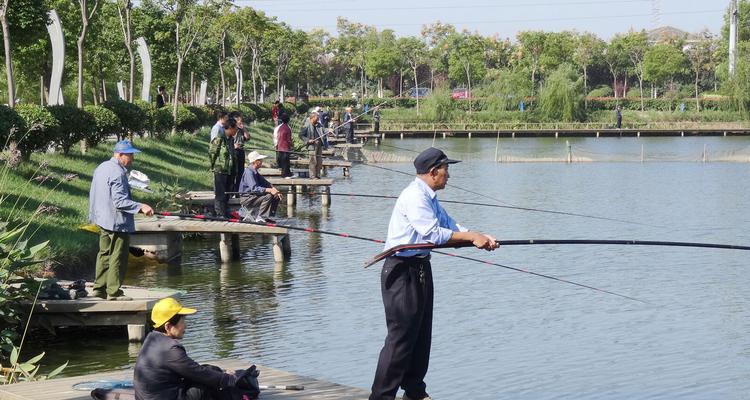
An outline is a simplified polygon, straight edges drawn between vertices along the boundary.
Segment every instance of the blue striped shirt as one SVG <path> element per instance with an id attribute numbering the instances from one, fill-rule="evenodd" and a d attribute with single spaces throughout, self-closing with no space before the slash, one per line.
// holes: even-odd
<path id="1" fill-rule="evenodd" d="M 411 184 L 404 189 L 397 200 L 390 220 L 387 239 L 385 245 L 385 250 L 399 245 L 424 243 L 445 244 L 451 237 L 453 232 L 464 232 L 468 230 L 455 222 L 440 205 L 435 192 L 418 176 Z M 418 256 L 425 256 L 429 254 L 429 250 L 409 250 L 396 253 L 397 256 L 405 257 Z"/>

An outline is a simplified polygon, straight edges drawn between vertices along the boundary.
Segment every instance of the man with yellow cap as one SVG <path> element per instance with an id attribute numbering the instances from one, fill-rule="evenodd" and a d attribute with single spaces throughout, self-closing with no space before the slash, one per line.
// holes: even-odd
<path id="1" fill-rule="evenodd" d="M 186 326 L 185 316 L 196 313 L 196 309 L 183 307 L 178 301 L 172 298 L 164 298 L 154 305 L 151 315 L 155 330 L 149 333 L 145 340 L 137 358 L 134 373 L 134 386 L 136 400 L 201 400 L 220 398 L 222 391 L 234 387 L 238 379 L 235 375 L 224 372 L 215 367 L 199 364 L 187 356 L 185 349 L 178 340 L 183 338 Z"/>

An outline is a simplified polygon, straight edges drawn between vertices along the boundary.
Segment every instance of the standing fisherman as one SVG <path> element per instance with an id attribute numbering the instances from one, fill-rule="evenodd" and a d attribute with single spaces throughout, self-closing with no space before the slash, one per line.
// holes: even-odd
<path id="1" fill-rule="evenodd" d="M 214 174 L 214 206 L 215 216 L 220 217 L 229 217 L 228 206 L 229 196 L 225 193 L 233 191 L 234 177 L 236 170 L 236 156 L 233 139 L 237 131 L 237 122 L 233 119 L 228 119 L 224 131 L 210 141 L 209 154 L 210 169 Z"/>
<path id="2" fill-rule="evenodd" d="M 310 113 L 307 123 L 304 124 L 300 131 L 299 136 L 307 146 L 309 159 L 309 178 L 314 179 L 319 179 L 322 167 L 322 138 L 324 134 L 323 131 L 318 122 L 319 114 L 314 111 Z"/>
<path id="3" fill-rule="evenodd" d="M 94 296 L 111 300 L 133 300 L 129 297 L 125 296 L 121 289 L 121 284 L 127 270 L 129 246 L 129 234 L 135 231 L 134 214 L 141 212 L 149 216 L 153 215 L 153 210 L 149 205 L 136 202 L 132 200 L 129 183 L 126 175 L 127 167 L 131 165 L 135 154 L 141 151 L 134 148 L 129 140 L 123 140 L 116 143 L 112 158 L 100 164 L 94 171 L 90 191 L 89 221 L 100 227 L 99 248 L 96 264 L 95 282 L 93 288 Z"/>
<path id="4" fill-rule="evenodd" d="M 432 333 L 433 285 L 429 250 L 408 250 L 386 258 L 381 275 L 381 290 L 385 310 L 388 333 L 379 357 L 370 400 L 394 400 L 400 386 L 405 390 L 404 400 L 429 400 L 424 379 L 428 369 Z M 489 235 L 469 231 L 455 222 L 440 205 L 435 192 L 445 188 L 449 177 L 448 166 L 460 161 L 449 159 L 441 150 L 431 147 L 420 153 L 414 161 L 417 177 L 400 195 L 394 207 L 389 226 L 385 249 L 399 245 L 423 243 L 427 242 L 437 244 L 471 241 L 476 248 L 494 250 L 497 246 L 495 239 Z"/>
<path id="5" fill-rule="evenodd" d="M 346 133 L 346 143 L 354 143 L 354 137 L 356 118 L 352 114 L 352 107 L 346 107 L 345 111 L 344 120 L 345 127 Z"/>

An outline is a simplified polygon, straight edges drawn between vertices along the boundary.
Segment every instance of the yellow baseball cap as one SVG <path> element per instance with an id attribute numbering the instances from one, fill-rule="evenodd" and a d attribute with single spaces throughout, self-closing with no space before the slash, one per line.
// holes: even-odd
<path id="1" fill-rule="evenodd" d="M 160 327 L 176 315 L 188 315 L 196 313 L 196 309 L 183 307 L 175 298 L 168 297 L 158 301 L 154 306 L 151 312 L 151 318 L 154 323 L 154 328 Z"/>

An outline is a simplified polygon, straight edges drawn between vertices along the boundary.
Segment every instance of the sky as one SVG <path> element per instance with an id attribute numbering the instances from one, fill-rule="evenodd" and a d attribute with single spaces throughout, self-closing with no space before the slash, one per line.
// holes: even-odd
<path id="1" fill-rule="evenodd" d="M 574 30 L 581 32 L 592 32 L 604 39 L 610 39 L 614 34 L 634 29 L 651 29 L 657 26 L 671 26 L 690 32 L 697 32 L 706 29 L 716 34 L 720 32 L 725 11 L 729 4 L 729 0 L 496 0 L 316 0 L 234 0 L 238 6 L 249 6 L 261 10 L 294 28 L 308 31 L 318 27 L 335 34 L 337 17 L 342 16 L 352 21 L 375 26 L 378 30 L 393 29 L 398 36 L 419 35 L 422 25 L 438 21 L 452 24 L 459 30 L 467 30 L 489 36 L 496 34 L 499 38 L 515 38 L 517 32 L 525 30 L 538 30 L 551 31 Z M 655 10 L 659 10 L 659 20 L 655 19 Z"/>

